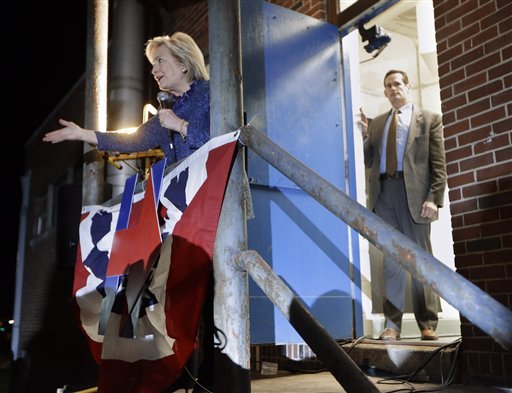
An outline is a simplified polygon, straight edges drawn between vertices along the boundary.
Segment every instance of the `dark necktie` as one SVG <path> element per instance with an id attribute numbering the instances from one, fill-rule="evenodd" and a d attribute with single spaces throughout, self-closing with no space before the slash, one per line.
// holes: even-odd
<path id="1" fill-rule="evenodd" d="M 393 109 L 393 113 L 389 128 L 388 133 L 386 148 L 386 173 L 391 176 L 394 175 L 397 169 L 396 139 L 397 129 L 397 112 Z"/>

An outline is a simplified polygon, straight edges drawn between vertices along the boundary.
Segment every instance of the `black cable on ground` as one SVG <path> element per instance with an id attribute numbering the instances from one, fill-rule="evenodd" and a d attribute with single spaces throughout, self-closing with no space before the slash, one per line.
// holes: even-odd
<path id="1" fill-rule="evenodd" d="M 443 390 L 449 387 L 452 383 L 455 376 L 456 366 L 456 362 L 462 340 L 461 338 L 437 348 L 428 355 L 411 373 L 404 375 L 387 378 L 377 381 L 378 384 L 407 384 L 408 388 L 402 388 L 387 392 L 388 393 L 396 393 L 400 392 L 417 393 L 435 392 Z M 455 352 L 451 366 L 446 379 L 439 387 L 426 389 L 417 389 L 412 386 L 410 380 L 427 365 L 432 358 L 440 352 L 443 354 L 446 349 L 452 348 L 455 347 Z"/>

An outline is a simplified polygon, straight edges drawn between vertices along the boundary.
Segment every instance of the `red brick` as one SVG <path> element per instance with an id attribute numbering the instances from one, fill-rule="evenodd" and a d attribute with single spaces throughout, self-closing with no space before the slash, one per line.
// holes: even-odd
<path id="1" fill-rule="evenodd" d="M 461 199 L 461 191 L 458 187 L 457 189 L 451 190 L 449 190 L 449 200 L 452 201 L 456 201 Z"/>
<path id="2" fill-rule="evenodd" d="M 487 236 L 502 235 L 505 227 L 506 228 L 507 227 L 512 228 L 512 220 L 503 220 L 503 221 L 487 224 L 482 225 L 482 236 Z"/>
<path id="3" fill-rule="evenodd" d="M 505 120 L 495 122 L 492 126 L 494 132 L 498 134 L 504 132 L 508 132 L 512 130 L 512 126 L 510 118 L 503 119 Z M 504 136 L 507 140 L 506 136 Z M 504 142 L 507 143 L 507 141 Z"/>
<path id="4" fill-rule="evenodd" d="M 487 287 L 490 295 L 501 293 L 506 293 L 510 292 L 510 288 L 512 288 L 512 279 L 502 279 L 498 280 L 491 280 L 487 281 Z"/>
<path id="5" fill-rule="evenodd" d="M 472 14 L 472 12 L 475 8 L 473 3 L 471 2 L 461 2 L 463 3 L 459 3 L 459 5 L 455 6 L 455 5 L 449 10 L 445 13 L 446 18 L 449 20 L 461 19 L 461 18 L 466 16 Z"/>
<path id="6" fill-rule="evenodd" d="M 501 57 L 503 61 L 507 61 L 506 60 L 511 58 L 512 56 L 512 45 L 510 46 L 504 47 L 501 52 Z"/>
<path id="7" fill-rule="evenodd" d="M 503 48 L 503 43 L 506 42 L 511 42 L 512 40 L 512 32 L 507 32 L 503 34 L 500 34 L 500 36 L 489 42 L 484 45 L 484 50 L 485 54 L 489 54 L 494 52 L 499 51 Z"/>
<path id="8" fill-rule="evenodd" d="M 462 195 L 466 198 L 475 196 L 479 196 L 493 193 L 497 191 L 497 186 L 496 181 L 492 180 L 487 182 L 479 182 L 475 184 L 462 188 Z"/>
<path id="9" fill-rule="evenodd" d="M 453 241 L 455 242 L 464 241 L 471 239 L 477 239 L 481 237 L 480 227 L 476 225 L 470 227 L 469 228 L 465 222 L 465 226 L 460 229 L 454 229 L 452 232 Z"/>
<path id="10" fill-rule="evenodd" d="M 469 120 L 465 119 L 459 122 L 447 125 L 445 125 L 443 130 L 444 132 L 445 137 L 447 137 L 459 134 L 466 131 L 470 129 L 470 125 Z"/>
<path id="11" fill-rule="evenodd" d="M 452 162 L 457 161 L 463 159 L 472 155 L 471 147 L 469 146 L 463 146 L 463 147 L 453 150 L 446 152 L 446 158 L 447 162 Z"/>
<path id="12" fill-rule="evenodd" d="M 457 119 L 465 119 L 471 116 L 476 113 L 486 112 L 490 107 L 490 98 L 486 98 L 476 102 L 469 100 L 470 104 L 465 106 L 460 107 L 456 112 L 457 116 Z"/>
<path id="13" fill-rule="evenodd" d="M 509 104 L 512 100 L 512 90 L 504 90 L 503 92 L 496 94 L 491 97 L 491 100 L 492 106 L 497 106 L 503 104 Z M 512 127 L 512 122 L 509 118 L 509 125 L 510 123 Z"/>
<path id="14" fill-rule="evenodd" d="M 466 64 L 468 64 L 466 67 L 466 73 L 468 76 L 473 75 L 486 70 L 491 67 L 501 62 L 501 58 L 500 53 L 495 53 L 484 56 L 483 49 L 484 48 L 480 48 L 481 52 L 477 59 L 472 59 L 475 60 L 479 59 L 473 63 L 469 64 L 469 60 Z"/>
<path id="15" fill-rule="evenodd" d="M 457 138 L 448 138 L 444 140 L 444 145 L 445 151 L 451 150 L 456 148 L 457 146 Z"/>
<path id="16" fill-rule="evenodd" d="M 483 263 L 483 259 L 481 254 L 478 254 L 474 253 L 476 254 L 456 255 L 455 256 L 455 266 L 458 267 L 468 267 L 481 265 Z"/>
<path id="17" fill-rule="evenodd" d="M 458 79 L 458 80 L 453 86 L 454 94 L 457 95 L 468 91 L 472 88 L 485 84 L 487 81 L 487 72 L 483 71 L 470 77 L 462 78 Z M 464 69 L 460 69 L 455 73 L 463 73 Z"/>
<path id="18" fill-rule="evenodd" d="M 465 242 L 460 242 L 458 243 L 454 243 L 453 248 L 454 254 L 459 256 L 464 254 L 466 253 L 466 249 Z"/>
<path id="19" fill-rule="evenodd" d="M 493 122 L 502 118 L 505 116 L 505 109 L 500 107 L 490 111 L 472 117 L 470 121 L 471 127 L 477 127 Z"/>
<path id="20" fill-rule="evenodd" d="M 478 67 L 474 66 L 475 70 L 471 70 L 467 65 L 484 57 L 484 50 L 482 47 L 478 47 L 463 53 L 461 56 L 455 57 L 451 62 L 452 69 L 456 70 L 455 69 L 466 66 L 466 75 L 470 76 L 476 73 L 476 71 L 480 71 L 483 69 L 477 69 Z M 476 64 L 481 62 L 481 60 L 475 63 Z"/>
<path id="21" fill-rule="evenodd" d="M 433 1 L 436 18 L 437 18 L 437 15 L 444 15 L 448 12 L 453 8 L 454 4 L 456 4 L 459 2 L 456 0 L 445 0 L 443 1 L 439 0 L 435 0 Z"/>
<path id="22" fill-rule="evenodd" d="M 496 157 L 496 161 L 499 162 L 503 161 L 510 160 L 512 159 L 512 147 L 507 147 L 507 148 L 499 150 L 495 152 Z"/>
<path id="23" fill-rule="evenodd" d="M 467 226 L 491 221 L 495 221 L 499 219 L 499 209 L 497 208 L 495 209 L 487 209 L 482 211 L 478 211 L 473 213 L 466 213 L 464 216 L 464 224 Z"/>
<path id="24" fill-rule="evenodd" d="M 466 77 L 465 72 L 466 71 L 462 68 L 452 72 L 446 72 L 442 74 L 443 83 L 445 86 L 450 85 L 454 85 L 458 82 L 465 79 Z"/>
<path id="25" fill-rule="evenodd" d="M 445 138 L 444 142 L 445 150 L 446 151 L 452 150 L 453 149 L 457 147 L 457 138 Z"/>
<path id="26" fill-rule="evenodd" d="M 474 240 L 470 240 L 466 242 L 467 251 L 471 253 L 476 252 L 493 251 L 499 249 L 501 246 L 501 242 L 499 237 L 493 237 L 491 238 L 486 238 Z"/>
<path id="27" fill-rule="evenodd" d="M 463 46 L 464 45 L 460 44 L 459 45 L 452 47 L 445 51 L 441 53 L 438 53 L 438 62 L 440 66 L 445 64 L 446 63 L 450 63 L 451 68 L 455 68 L 451 65 L 451 61 L 455 58 L 463 54 Z M 483 50 L 482 53 L 483 55 Z"/>
<path id="28" fill-rule="evenodd" d="M 508 88 L 512 87 L 512 74 L 511 76 L 507 76 L 503 78 L 505 88 Z"/>
<path id="29" fill-rule="evenodd" d="M 485 5 L 476 8 L 473 12 L 468 14 L 462 18 L 462 27 L 466 28 L 472 24 L 478 22 L 485 16 L 489 15 L 496 10 L 494 3 L 491 2 Z M 475 8 L 473 2 L 467 2 L 470 4 Z"/>
<path id="30" fill-rule="evenodd" d="M 452 228 L 459 228 L 463 226 L 463 215 L 453 215 L 452 214 L 451 219 Z"/>
<path id="31" fill-rule="evenodd" d="M 503 278 L 506 273 L 505 266 L 501 265 L 494 265 L 490 266 L 486 265 L 485 266 L 473 267 L 471 269 L 471 279 L 484 279 L 489 280 L 487 279 Z"/>
<path id="32" fill-rule="evenodd" d="M 488 264 L 493 264 L 500 263 L 502 264 L 508 262 L 512 262 L 512 249 L 508 248 L 507 249 L 495 250 L 490 250 L 486 251 L 482 254 L 482 258 L 485 263 Z"/>
<path id="33" fill-rule="evenodd" d="M 488 138 L 481 142 L 482 143 L 475 144 L 474 149 L 474 154 L 480 154 L 487 151 L 494 151 L 502 147 L 509 145 L 509 141 L 507 135 L 500 135 L 495 132 L 494 134 L 490 133 Z"/>
<path id="34" fill-rule="evenodd" d="M 494 81 L 482 86 L 480 86 L 476 89 L 468 91 L 468 97 L 470 102 L 477 99 L 491 95 L 495 95 L 500 92 L 504 88 L 502 80 L 496 80 Z"/>
<path id="35" fill-rule="evenodd" d="M 456 163 L 451 163 L 446 165 L 446 169 L 448 176 L 459 174 L 460 170 L 458 162 L 454 162 Z"/>
<path id="36" fill-rule="evenodd" d="M 477 171 L 477 181 L 481 181 L 493 178 L 497 178 L 501 176 L 506 176 L 512 174 L 512 161 L 508 161 L 510 162 L 506 162 L 499 164 L 495 165 L 489 168 L 482 169 Z"/>
<path id="37" fill-rule="evenodd" d="M 499 207 L 504 206 L 511 203 L 512 199 L 512 191 L 503 191 L 505 192 L 496 193 L 489 195 L 483 196 L 478 198 L 478 204 L 480 209 L 484 209 L 492 207 Z"/>
<path id="38" fill-rule="evenodd" d="M 448 46 L 456 45 L 458 43 L 462 42 L 463 44 L 464 51 L 469 50 L 479 45 L 473 42 L 473 38 L 481 31 L 478 24 L 474 24 L 467 28 L 468 29 L 463 29 L 458 33 L 448 38 Z"/>
<path id="39" fill-rule="evenodd" d="M 458 135 L 457 137 L 460 146 L 471 144 L 475 142 L 485 140 L 488 136 L 491 130 L 491 125 L 486 125 L 478 129 L 472 129 L 467 132 Z"/>
<path id="40" fill-rule="evenodd" d="M 480 23 L 482 30 L 497 24 L 507 18 L 511 15 L 512 15 L 512 5 L 510 2 L 509 5 L 505 7 L 504 7 L 498 12 L 494 13 L 489 16 L 485 18 L 480 17 Z"/>
<path id="41" fill-rule="evenodd" d="M 474 335 L 473 325 L 469 324 L 465 324 L 461 325 L 461 334 L 463 337 L 470 336 Z"/>
<path id="42" fill-rule="evenodd" d="M 469 34 L 465 36 L 462 33 L 466 32 L 464 29 L 461 33 L 463 38 L 468 40 L 464 41 L 464 46 L 465 50 L 473 48 L 477 46 L 484 45 L 484 51 L 485 49 L 485 43 L 491 41 L 497 37 L 498 33 L 497 26 L 494 26 L 484 31 L 480 31 L 479 26 L 474 25 L 472 28 L 479 30 L 477 35 L 472 31 L 468 32 Z M 467 39 L 469 37 L 472 38 Z"/>
<path id="43" fill-rule="evenodd" d="M 462 161 L 460 163 L 460 167 L 462 172 L 473 170 L 478 168 L 487 166 L 493 163 L 494 159 L 493 154 L 489 153 L 486 154 L 478 155 Z"/>
<path id="44" fill-rule="evenodd" d="M 491 369 L 490 371 L 491 375 L 496 376 L 505 376 L 504 371 L 503 356 L 500 354 L 491 354 L 490 357 L 490 361 Z"/>
<path id="45" fill-rule="evenodd" d="M 509 31 L 512 29 L 512 17 L 510 17 L 510 18 L 503 21 L 498 24 L 498 28 L 499 34 L 503 34 L 504 32 Z"/>
<path id="46" fill-rule="evenodd" d="M 452 86 L 449 86 L 440 90 L 440 96 L 442 101 L 450 99 L 452 96 L 453 98 L 453 90 Z"/>
<path id="47" fill-rule="evenodd" d="M 461 27 L 461 25 L 460 20 L 454 20 L 456 21 L 452 21 L 441 28 L 436 30 L 436 36 L 442 38 L 447 38 L 460 31 Z"/>
<path id="48" fill-rule="evenodd" d="M 501 219 L 505 219 L 512 218 L 512 205 L 507 205 L 509 206 L 500 207 L 500 217 Z M 512 233 L 512 228 L 511 231 Z"/>
<path id="49" fill-rule="evenodd" d="M 509 177 L 500 178 L 498 181 L 498 186 L 499 190 L 503 191 L 504 190 L 508 190 L 512 189 L 512 176 L 507 176 Z"/>
<path id="50" fill-rule="evenodd" d="M 492 80 L 497 78 L 501 78 L 505 75 L 510 74 L 512 71 L 512 61 L 508 61 L 504 62 L 501 62 L 497 65 L 488 69 L 487 72 L 489 76 L 489 80 Z"/>
<path id="51" fill-rule="evenodd" d="M 452 123 L 456 120 L 455 117 L 455 111 L 451 111 L 447 112 L 444 112 L 442 117 L 443 119 L 443 124 L 448 124 Z"/>
<path id="52" fill-rule="evenodd" d="M 461 186 L 473 183 L 475 179 L 474 175 L 471 171 L 471 173 L 465 173 L 457 176 L 453 176 L 449 178 L 448 177 L 448 182 L 449 188 L 454 188 L 458 186 Z"/>
<path id="53" fill-rule="evenodd" d="M 451 70 L 450 64 L 449 62 L 442 65 L 441 65 L 438 57 L 438 72 L 440 76 L 450 72 Z M 440 77 L 440 87 L 444 89 L 445 85 L 443 82 L 443 78 Z"/>

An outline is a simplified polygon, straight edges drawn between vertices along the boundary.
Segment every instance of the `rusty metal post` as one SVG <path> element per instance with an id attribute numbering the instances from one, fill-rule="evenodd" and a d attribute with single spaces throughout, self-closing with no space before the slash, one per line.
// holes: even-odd
<path id="1" fill-rule="evenodd" d="M 226 392 L 239 393 L 250 392 L 250 352 L 248 296 L 248 274 L 237 266 L 235 259 L 237 254 L 246 249 L 247 240 L 243 193 L 244 176 L 243 167 L 243 151 L 240 146 L 229 180 L 220 218 L 214 252 L 214 278 L 215 282 L 214 313 L 215 325 L 223 339 L 221 344 L 215 351 L 215 371 L 216 383 L 215 391 L 221 393 Z M 239 0 L 208 0 L 210 63 L 211 137 L 237 130 L 243 123 L 242 94 L 240 8 Z"/>
<path id="2" fill-rule="evenodd" d="M 323 362 L 343 388 L 349 393 L 378 393 L 379 391 L 358 366 L 305 307 L 299 298 L 295 296 L 288 286 L 279 278 L 271 268 L 255 250 L 243 252 L 237 257 L 237 261 L 242 268 L 249 272 L 250 276 L 254 280 L 283 315 L 292 325 L 318 357 Z"/>
<path id="3" fill-rule="evenodd" d="M 250 126 L 243 126 L 241 130 L 241 140 L 260 156 L 289 178 L 330 211 L 379 248 L 383 252 L 394 259 L 417 279 L 433 288 L 437 293 L 458 310 L 469 320 L 493 338 L 506 349 L 512 350 L 512 312 L 488 294 L 459 274 L 453 271 L 432 255 L 424 250 L 411 240 L 327 181 L 314 171 L 286 152 L 256 129 Z"/>
<path id="4" fill-rule="evenodd" d="M 87 32 L 86 84 L 85 91 L 85 119 L 84 124 L 86 129 L 106 130 L 107 91 L 108 15 L 108 1 L 100 0 L 88 0 Z M 84 143 L 84 158 L 82 192 L 82 205 L 100 204 L 104 197 L 104 162 L 100 155 L 94 153 L 95 148 Z"/>

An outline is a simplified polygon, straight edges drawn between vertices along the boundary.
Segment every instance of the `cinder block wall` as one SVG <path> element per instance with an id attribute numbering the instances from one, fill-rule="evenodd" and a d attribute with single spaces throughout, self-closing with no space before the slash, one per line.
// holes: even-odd
<path id="1" fill-rule="evenodd" d="M 434 0 L 438 57 L 448 175 L 449 195 L 452 219 L 456 271 L 511 309 L 512 307 L 512 58 L 512 3 L 505 0 Z M 463 338 L 460 362 L 460 375 L 465 382 L 484 382 L 496 385 L 512 386 L 512 353 L 505 350 L 462 316 L 461 330 Z"/>

